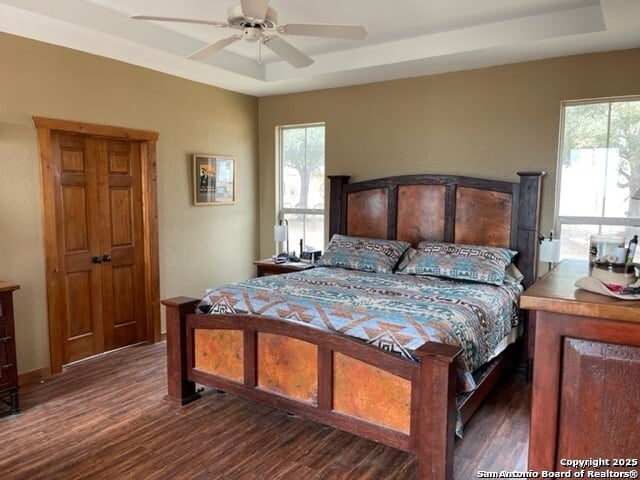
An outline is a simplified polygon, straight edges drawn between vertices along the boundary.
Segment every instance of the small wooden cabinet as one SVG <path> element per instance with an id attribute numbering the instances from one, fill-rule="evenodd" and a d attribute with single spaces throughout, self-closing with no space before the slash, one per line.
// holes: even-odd
<path id="1" fill-rule="evenodd" d="M 609 460 L 612 467 L 615 460 L 626 459 L 637 461 L 640 442 L 640 301 L 621 300 L 585 291 L 574 286 L 576 280 L 588 275 L 588 262 L 565 261 L 526 290 L 521 298 L 520 308 L 529 309 L 535 328 L 531 425 L 530 431 L 528 469 L 538 471 L 571 471 L 565 460 L 597 458 Z M 626 471 L 631 468 L 609 468 L 614 471 Z"/>
<path id="2" fill-rule="evenodd" d="M 306 262 L 292 262 L 276 263 L 271 259 L 265 259 L 261 260 L 258 260 L 254 262 L 257 268 L 257 276 L 260 277 L 268 275 L 274 275 L 299 271 L 309 269 L 314 267 L 314 265 Z"/>
<path id="3" fill-rule="evenodd" d="M 10 413 L 14 414 L 19 413 L 18 388 L 18 383 L 16 357 L 14 320 L 13 307 L 13 292 L 19 288 L 18 285 L 7 283 L 0 281 L 0 398 L 9 408 Z"/>

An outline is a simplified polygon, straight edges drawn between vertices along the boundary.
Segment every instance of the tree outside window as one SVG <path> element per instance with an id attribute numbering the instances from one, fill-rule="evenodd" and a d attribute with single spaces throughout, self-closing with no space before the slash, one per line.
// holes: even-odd
<path id="1" fill-rule="evenodd" d="M 300 253 L 300 239 L 305 250 L 322 250 L 324 245 L 324 225 L 325 147 L 325 124 L 301 125 L 300 126 L 280 127 L 280 218 L 287 219 L 289 227 L 289 241 L 291 252 Z"/>
<path id="2" fill-rule="evenodd" d="M 557 209 L 556 231 L 560 232 L 562 243 L 562 256 L 566 258 L 588 258 L 589 235 L 614 235 L 623 237 L 627 243 L 632 236 L 640 233 L 640 97 L 583 103 L 564 103 L 562 110 L 562 129 L 559 165 L 560 188 Z"/>

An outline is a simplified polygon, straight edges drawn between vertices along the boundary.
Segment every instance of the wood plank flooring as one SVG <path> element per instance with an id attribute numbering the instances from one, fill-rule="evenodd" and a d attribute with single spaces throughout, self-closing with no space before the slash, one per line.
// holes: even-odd
<path id="1" fill-rule="evenodd" d="M 248 402 L 232 395 L 206 390 L 200 400 L 183 407 L 165 401 L 165 343 L 161 342 L 127 348 L 66 367 L 64 373 L 39 384 L 25 386 L 20 390 L 21 414 L 14 416 L 0 415 L 0 476 L 1 480 L 28 479 L 225 479 L 239 480 L 276 479 L 307 480 L 350 479 L 416 479 L 416 462 L 409 454 L 265 407 Z M 502 382 L 466 426 L 464 438 L 457 441 L 455 449 L 455 479 L 462 480 L 476 478 L 478 470 L 526 470 L 530 391 L 521 371 L 515 371 Z"/>

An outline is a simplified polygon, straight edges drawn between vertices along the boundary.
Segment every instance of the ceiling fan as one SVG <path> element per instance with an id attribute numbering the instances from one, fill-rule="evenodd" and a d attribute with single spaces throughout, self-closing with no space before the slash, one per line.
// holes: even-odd
<path id="1" fill-rule="evenodd" d="M 313 63 L 312 59 L 275 33 L 283 35 L 298 35 L 363 40 L 367 34 L 366 29 L 360 25 L 316 24 L 293 24 L 277 25 L 277 12 L 272 8 L 268 6 L 268 0 L 240 0 L 240 4 L 232 6 L 228 11 L 226 22 L 181 18 L 140 15 L 131 15 L 133 19 L 201 24 L 224 28 L 230 28 L 241 30 L 241 32 L 214 42 L 190 54 L 187 58 L 196 60 L 203 59 L 242 39 L 251 42 L 256 42 L 267 47 L 293 66 L 299 68 L 307 66 Z"/>

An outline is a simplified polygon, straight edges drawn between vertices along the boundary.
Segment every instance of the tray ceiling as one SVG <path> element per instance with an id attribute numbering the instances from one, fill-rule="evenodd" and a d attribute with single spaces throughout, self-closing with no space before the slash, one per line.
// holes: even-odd
<path id="1" fill-rule="evenodd" d="M 151 0 L 0 0 L 0 31 L 99 55 L 227 89 L 258 96 L 296 92 L 453 71 L 575 54 L 640 47 L 640 0 L 455 0 L 348 0 L 271 0 L 268 5 L 277 11 L 279 23 L 313 23 L 362 24 L 369 33 L 364 41 L 287 35 L 285 40 L 315 60 L 309 67 L 294 68 L 267 49 L 246 41 L 238 42 L 203 60 L 190 60 L 185 57 L 204 46 L 230 35 L 229 29 L 204 25 L 133 20 L 129 17 L 136 14 L 226 21 L 227 9 L 240 0 L 184 0 L 180 2 Z"/>

